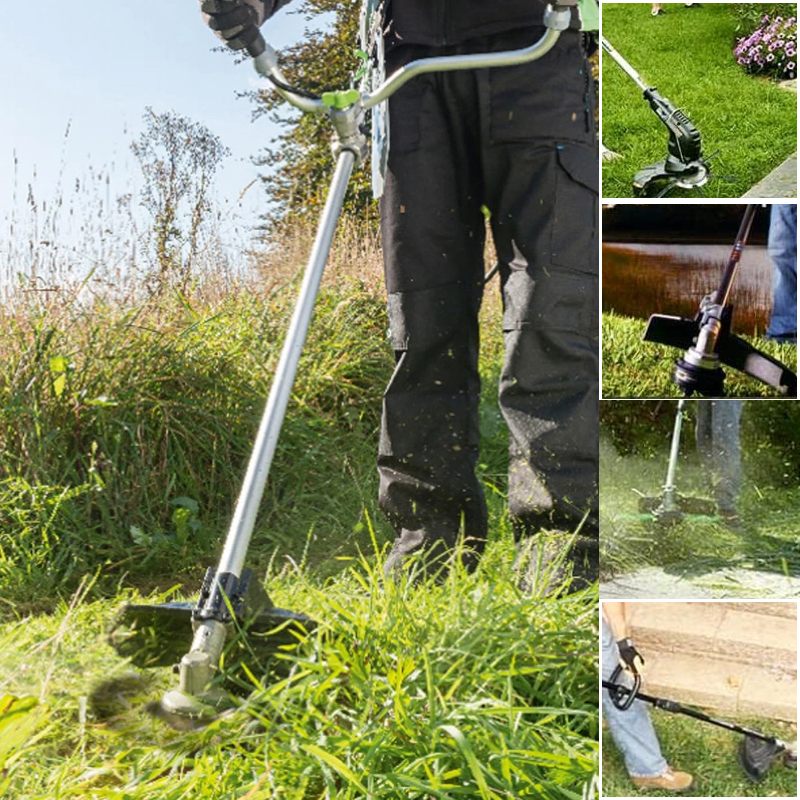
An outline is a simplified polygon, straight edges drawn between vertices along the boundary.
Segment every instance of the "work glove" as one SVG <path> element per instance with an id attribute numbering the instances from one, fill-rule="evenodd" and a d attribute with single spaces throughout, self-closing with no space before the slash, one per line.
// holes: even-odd
<path id="1" fill-rule="evenodd" d="M 247 49 L 251 56 L 258 56 L 265 49 L 258 28 L 271 13 L 275 4 L 270 0 L 200 0 L 200 8 L 205 22 L 226 45 L 234 50 Z"/>
<path id="2" fill-rule="evenodd" d="M 636 648 L 631 639 L 625 638 L 617 641 L 617 648 L 618 646 L 620 660 L 624 667 L 629 670 L 636 676 L 644 664 L 644 659 Z"/>

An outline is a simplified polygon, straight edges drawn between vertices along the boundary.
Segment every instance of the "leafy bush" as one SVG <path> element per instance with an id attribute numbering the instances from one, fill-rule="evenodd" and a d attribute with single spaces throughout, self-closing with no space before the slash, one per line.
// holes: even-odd
<path id="1" fill-rule="evenodd" d="M 797 22 L 795 16 L 786 17 L 765 15 L 761 19 L 758 27 L 748 36 L 738 39 L 733 52 L 737 62 L 748 72 L 767 75 L 785 79 L 796 77 L 797 53 Z"/>
<path id="2" fill-rule="evenodd" d="M 774 18 L 778 16 L 787 17 L 795 15 L 797 7 L 795 3 L 770 3 L 754 2 L 752 3 L 735 3 L 728 6 L 737 20 L 736 33 L 741 33 L 753 30 L 760 25 L 764 15 Z"/>

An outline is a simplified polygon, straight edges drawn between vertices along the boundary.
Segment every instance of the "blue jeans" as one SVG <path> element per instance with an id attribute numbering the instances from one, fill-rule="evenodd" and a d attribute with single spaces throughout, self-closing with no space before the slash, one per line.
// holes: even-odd
<path id="1" fill-rule="evenodd" d="M 742 478 L 741 470 L 740 423 L 743 406 L 743 400 L 724 399 L 720 400 L 696 400 L 697 421 L 696 430 L 696 445 L 710 476 L 719 510 L 723 513 L 735 514 Z"/>
<path id="2" fill-rule="evenodd" d="M 626 711 L 619 710 L 610 699 L 608 691 L 604 689 L 602 693 L 603 715 L 613 739 L 623 758 L 627 772 L 632 778 L 648 778 L 661 776 L 669 766 L 664 758 L 645 703 L 637 699 Z M 602 675 L 604 680 L 608 680 L 619 661 L 619 651 L 609 626 L 602 619 Z M 624 680 L 623 673 L 618 680 Z"/>
<path id="3" fill-rule="evenodd" d="M 767 334 L 768 338 L 796 340 L 797 322 L 797 206 L 793 204 L 772 204 L 771 211 L 768 248 L 774 267 L 773 306 Z"/>

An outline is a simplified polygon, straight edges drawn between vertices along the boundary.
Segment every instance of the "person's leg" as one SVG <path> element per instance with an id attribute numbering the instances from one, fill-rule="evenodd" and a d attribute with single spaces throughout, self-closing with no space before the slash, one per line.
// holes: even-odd
<path id="1" fill-rule="evenodd" d="M 627 772 L 633 778 L 653 778 L 663 775 L 668 766 L 663 755 L 646 706 L 642 701 L 637 700 L 625 711 L 618 709 L 611 700 L 608 690 L 603 689 L 602 694 L 603 716 L 613 739 L 623 758 Z M 619 653 L 609 626 L 603 621 L 601 626 L 602 644 L 602 680 L 609 680 L 619 661 Z M 626 678 L 621 678 L 627 687 L 632 683 Z"/>
<path id="2" fill-rule="evenodd" d="M 567 30 L 548 56 L 529 65 L 488 71 L 482 77 L 483 168 L 495 244 L 501 269 L 506 354 L 500 381 L 500 405 L 509 429 L 509 510 L 519 543 L 542 531 L 561 531 L 563 541 L 580 527 L 581 534 L 567 557 L 586 580 L 574 582 L 576 590 L 597 578 L 598 346 L 597 182 L 598 152 L 594 129 L 593 92 L 589 70 L 577 35 Z M 522 581 L 522 589 L 529 588 L 530 581 Z"/>
<path id="3" fill-rule="evenodd" d="M 796 341 L 797 325 L 797 204 L 772 204 L 771 211 L 768 248 L 774 267 L 773 306 L 767 336 L 769 338 L 788 341 Z"/>
<path id="4" fill-rule="evenodd" d="M 482 488 L 475 474 L 479 444 L 478 314 L 483 288 L 485 225 L 480 208 L 480 188 L 472 181 L 474 157 L 468 135 L 475 127 L 474 112 L 443 75 L 417 76 L 390 99 L 391 143 L 385 192 L 381 202 L 382 230 L 391 343 L 397 365 L 384 397 L 378 464 L 380 477 L 379 502 L 398 535 L 385 566 L 387 573 L 396 569 L 409 554 L 423 549 L 428 567 L 436 566 L 464 537 L 467 567 L 473 567 L 487 535 L 487 514 Z M 427 48 L 403 47 L 393 52 L 389 70 L 408 60 L 430 54 Z"/>
<path id="5" fill-rule="evenodd" d="M 651 15 L 656 16 L 663 12 L 662 9 L 662 4 L 658 3 L 651 3 Z"/>
<path id="6" fill-rule="evenodd" d="M 735 399 L 710 401 L 712 418 L 711 422 L 712 434 L 712 467 L 716 476 L 716 493 L 717 503 L 721 514 L 732 521 L 737 515 L 737 503 L 741 485 L 740 423 L 744 401 Z"/>
<path id="7" fill-rule="evenodd" d="M 696 421 L 695 434 L 696 449 L 707 466 L 713 457 L 713 452 L 712 445 L 713 441 L 712 432 L 712 401 L 704 399 L 697 399 L 694 404 Z"/>

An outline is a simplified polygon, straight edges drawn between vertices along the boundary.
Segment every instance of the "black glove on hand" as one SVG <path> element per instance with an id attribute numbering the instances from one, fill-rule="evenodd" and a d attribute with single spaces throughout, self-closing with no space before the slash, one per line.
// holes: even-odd
<path id="1" fill-rule="evenodd" d="M 640 669 L 645 663 L 643 658 L 636 648 L 631 639 L 626 638 L 617 641 L 620 659 L 623 663 L 625 667 L 635 674 L 638 674 Z"/>
<path id="2" fill-rule="evenodd" d="M 200 5 L 201 11 L 207 24 L 231 49 L 238 50 L 246 48 L 253 57 L 260 55 L 264 48 L 260 38 L 259 27 L 268 16 L 267 4 L 272 7 L 272 0 L 201 0 Z"/>

